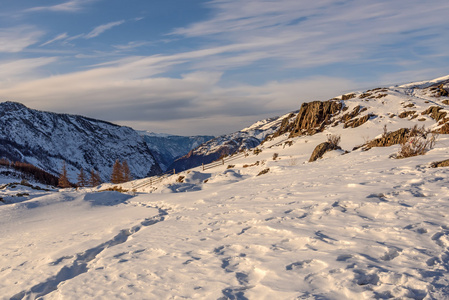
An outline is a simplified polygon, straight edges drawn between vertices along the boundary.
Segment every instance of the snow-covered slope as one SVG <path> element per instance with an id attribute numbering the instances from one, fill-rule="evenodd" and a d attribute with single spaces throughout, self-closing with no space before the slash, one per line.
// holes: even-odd
<path id="1" fill-rule="evenodd" d="M 259 145 L 265 138 L 267 136 L 277 131 L 284 119 L 290 119 L 294 117 L 296 113 L 288 113 L 288 114 L 278 117 L 271 118 L 259 121 L 248 127 L 232 134 L 224 135 L 212 139 L 189 152 L 188 154 L 176 160 L 168 169 L 184 170 L 214 161 L 225 155 L 230 155 L 243 150 L 253 148 Z"/>
<path id="2" fill-rule="evenodd" d="M 1 186 L 0 195 L 10 204 L 0 205 L 0 294 L 6 299 L 321 299 L 449 299 L 449 218 L 448 167 L 432 168 L 432 162 L 449 159 L 449 135 L 440 133 L 434 148 L 423 155 L 400 159 L 393 158 L 401 146 L 377 147 L 367 150 L 357 146 L 382 134 L 386 124 L 388 131 L 420 124 L 436 130 L 444 125 L 422 112 L 433 106 L 441 106 L 440 113 L 449 108 L 445 103 L 449 98 L 436 95 L 430 86 L 426 90 L 407 87 L 398 87 L 354 94 L 349 100 L 333 100 L 345 102 L 342 110 L 327 120 L 323 130 L 311 135 L 286 132 L 267 140 L 254 151 L 227 159 L 225 164 L 205 170 L 200 167 L 159 179 L 141 179 L 121 185 L 123 193 L 101 191 L 113 187 L 108 184 L 95 188 L 43 191 L 17 185 Z M 314 147 L 327 140 L 328 134 L 341 135 L 341 150 L 331 151 L 315 162 L 308 162 Z M 358 106 L 363 106 L 353 118 L 342 118 Z M 370 114 L 366 121 L 352 128 L 355 119 L 363 118 L 364 114 Z M 413 109 L 419 117 L 412 114 L 399 115 Z"/>
<path id="3" fill-rule="evenodd" d="M 139 131 L 139 133 L 144 139 L 152 153 L 162 169 L 164 171 L 178 158 L 187 154 L 191 150 L 208 141 L 214 138 L 214 136 L 180 136 L 165 134 L 156 133 L 145 131 Z"/>
<path id="4" fill-rule="evenodd" d="M 109 179 L 113 163 L 117 159 L 127 161 L 133 176 L 140 178 L 161 171 L 143 139 L 132 129 L 128 127 L 124 127 L 101 121 L 73 115 L 51 113 L 30 109 L 21 104 L 13 102 L 2 102 L 0 106 L 0 137 L 1 141 L 0 150 L 0 156 L 13 161 L 25 161 L 54 174 L 61 172 L 62 162 L 66 161 L 71 181 L 76 182 L 76 175 L 82 166 L 86 171 L 93 168 L 99 171 L 103 179 Z"/>

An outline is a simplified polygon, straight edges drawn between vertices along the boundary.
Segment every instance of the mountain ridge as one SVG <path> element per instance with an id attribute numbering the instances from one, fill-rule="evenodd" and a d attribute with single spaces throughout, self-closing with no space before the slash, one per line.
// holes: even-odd
<path id="1" fill-rule="evenodd" d="M 82 167 L 86 170 L 95 169 L 99 171 L 103 180 L 108 180 L 113 163 L 117 159 L 127 161 L 133 176 L 139 178 L 159 173 L 161 170 L 144 141 L 132 128 L 118 125 L 105 121 L 88 118 L 79 115 L 59 114 L 31 109 L 20 103 L 8 101 L 0 103 L 0 125 L 3 129 L 0 135 L 1 144 L 0 155 L 12 161 L 23 161 L 34 165 L 56 175 L 60 172 L 64 161 L 66 162 L 70 180 L 76 183 L 76 175 Z"/>

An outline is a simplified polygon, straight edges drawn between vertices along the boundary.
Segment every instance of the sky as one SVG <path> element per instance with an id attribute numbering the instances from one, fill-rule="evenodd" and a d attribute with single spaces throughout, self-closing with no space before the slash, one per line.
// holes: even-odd
<path id="1" fill-rule="evenodd" d="M 154 132 L 184 135 L 221 135 L 239 130 L 258 120 L 283 114 L 300 108 L 301 103 L 316 100 L 326 100 L 350 91 L 436 78 L 449 74 L 449 0 L 316 0 L 125 0 L 0 0 L 0 101 L 16 101 L 35 109 L 82 115 Z"/>

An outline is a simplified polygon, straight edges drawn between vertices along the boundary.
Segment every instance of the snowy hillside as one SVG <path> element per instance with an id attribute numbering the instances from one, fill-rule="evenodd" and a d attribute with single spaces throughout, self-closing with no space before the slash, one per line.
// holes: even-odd
<path id="1" fill-rule="evenodd" d="M 11 102 L 2 102 L 0 106 L 0 125 L 2 129 L 0 133 L 0 138 L 2 142 L 0 146 L 0 155 L 12 161 L 25 161 L 54 174 L 60 173 L 63 161 L 66 161 L 71 181 L 76 182 L 76 176 L 81 166 L 86 170 L 97 169 L 104 180 L 109 179 L 113 163 L 117 159 L 126 160 L 134 177 L 139 178 L 159 172 L 160 168 L 143 140 L 133 129 L 79 116 L 44 112 L 30 109 L 19 103 Z"/>
<path id="2" fill-rule="evenodd" d="M 284 119 L 290 119 L 294 117 L 296 113 L 290 113 L 283 116 L 271 118 L 259 121 L 248 127 L 232 134 L 224 135 L 214 138 L 192 150 L 186 155 L 176 160 L 168 169 L 184 170 L 214 161 L 225 155 L 230 155 L 243 150 L 253 148 L 259 145 L 267 136 L 272 134 L 278 130 Z"/>
<path id="3" fill-rule="evenodd" d="M 310 122 L 308 109 L 319 105 L 303 105 L 298 115 L 278 124 L 272 136 L 255 149 L 225 159 L 223 164 L 205 170 L 199 167 L 167 177 L 142 179 L 120 185 L 124 193 L 104 191 L 114 186 L 106 184 L 96 188 L 53 190 L 41 190 L 16 184 L 0 186 L 0 192 L 4 205 L 0 204 L 0 294 L 6 299 L 330 299 L 449 299 L 449 218 L 448 167 L 434 167 L 436 162 L 449 159 L 449 135 L 441 133 L 438 137 L 435 146 L 424 155 L 395 159 L 401 145 L 367 148 L 367 143 L 402 128 L 411 128 L 416 124 L 442 132 L 448 119 L 449 97 L 442 95 L 449 87 L 447 82 L 441 80 L 431 84 L 421 83 L 423 88 L 411 85 L 347 94 L 332 100 L 332 115 L 316 114 L 323 122 Z M 329 135 L 341 136 L 341 149 L 328 152 L 319 160 L 308 162 L 316 146 L 328 140 Z"/>
<path id="4" fill-rule="evenodd" d="M 178 158 L 187 154 L 191 150 L 208 141 L 214 138 L 213 136 L 180 136 L 165 134 L 154 133 L 146 131 L 137 131 L 144 139 L 156 160 L 159 164 L 162 170 L 164 171 Z"/>

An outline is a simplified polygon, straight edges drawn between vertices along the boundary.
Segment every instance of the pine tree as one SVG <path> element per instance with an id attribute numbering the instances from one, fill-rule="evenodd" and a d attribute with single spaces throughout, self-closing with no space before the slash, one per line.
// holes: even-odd
<path id="1" fill-rule="evenodd" d="M 123 170 L 122 165 L 118 159 L 117 159 L 114 164 L 111 176 L 111 181 L 114 185 L 115 184 L 123 183 Z"/>
<path id="2" fill-rule="evenodd" d="M 83 168 L 81 168 L 77 178 L 78 180 L 77 185 L 80 187 L 84 187 L 88 185 L 88 181 L 87 179 Z"/>
<path id="3" fill-rule="evenodd" d="M 67 188 L 71 187 L 71 185 L 68 179 L 67 174 L 66 162 L 65 161 L 63 162 L 62 171 L 59 177 L 58 182 L 58 187 L 63 188 Z"/>
<path id="4" fill-rule="evenodd" d="M 133 180 L 129 167 L 126 160 L 122 163 L 123 178 L 123 182 L 128 182 L 132 180 Z"/>
<path id="5" fill-rule="evenodd" d="M 101 179 L 98 171 L 96 171 L 93 169 L 91 169 L 90 176 L 89 184 L 93 187 L 97 186 L 101 184 Z"/>

